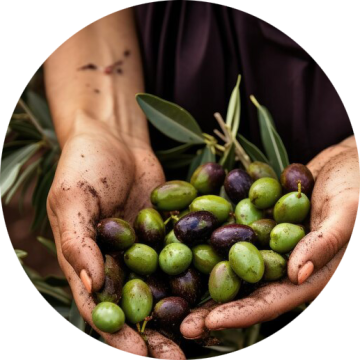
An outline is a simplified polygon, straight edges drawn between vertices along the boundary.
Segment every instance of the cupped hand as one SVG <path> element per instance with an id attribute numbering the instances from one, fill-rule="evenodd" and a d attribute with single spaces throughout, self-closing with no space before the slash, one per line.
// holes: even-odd
<path id="1" fill-rule="evenodd" d="M 197 309 L 185 319 L 181 326 L 181 331 L 184 337 L 193 339 L 205 336 L 209 330 L 218 330 L 228 328 L 245 328 L 257 323 L 271 320 L 305 302 L 313 300 L 323 289 L 336 269 L 345 251 L 346 245 L 350 238 L 354 225 L 358 206 L 360 178 L 359 173 L 359 162 L 354 139 L 350 144 L 346 143 L 326 150 L 311 161 L 308 165 L 316 178 L 316 181 L 312 196 L 311 225 L 311 232 L 299 242 L 290 257 L 288 265 L 288 278 L 262 286 L 248 297 L 219 306 L 209 303 L 206 308 Z"/>
<path id="2" fill-rule="evenodd" d="M 90 293 L 101 289 L 105 278 L 103 256 L 95 241 L 96 225 L 100 219 L 110 217 L 120 217 L 132 223 L 138 211 L 143 208 L 151 206 L 149 199 L 151 190 L 164 181 L 163 171 L 149 145 L 126 135 L 120 136 L 112 129 L 100 123 L 86 119 L 86 126 L 77 126 L 80 130 L 75 129 L 64 145 L 53 183 L 48 198 L 47 209 L 56 244 L 59 263 L 70 285 L 76 303 L 83 318 L 102 335 L 108 344 L 129 352 L 141 355 L 147 355 L 147 348 L 141 336 L 127 325 L 114 335 L 100 332 L 93 324 L 91 314 L 95 304 Z M 181 358 L 182 352 L 175 344 L 155 333 L 151 333 L 148 337 L 150 344 L 153 336 L 158 343 L 161 339 Z"/>

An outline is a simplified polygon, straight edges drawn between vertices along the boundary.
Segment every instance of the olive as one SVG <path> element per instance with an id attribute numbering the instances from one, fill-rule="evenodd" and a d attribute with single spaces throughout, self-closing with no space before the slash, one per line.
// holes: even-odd
<path id="1" fill-rule="evenodd" d="M 213 300 L 219 303 L 224 303 L 233 300 L 239 291 L 241 286 L 241 282 L 232 269 L 230 265 L 229 261 L 222 261 L 216 265 L 211 272 L 209 279 L 209 293 Z"/>
<path id="2" fill-rule="evenodd" d="M 270 234 L 272 230 L 276 225 L 276 221 L 269 219 L 260 219 L 250 224 L 250 226 L 255 232 L 257 240 L 254 244 L 259 245 L 260 248 L 268 248 L 269 246 L 270 238 Z"/>
<path id="3" fill-rule="evenodd" d="M 172 224 L 175 225 L 177 221 L 189 213 L 190 213 L 190 209 L 189 208 L 185 208 L 187 209 L 182 210 L 178 215 L 172 218 Z"/>
<path id="4" fill-rule="evenodd" d="M 171 230 L 165 237 L 165 243 L 164 241 L 165 246 L 172 243 L 181 243 L 181 241 L 177 239 L 177 237 L 175 235 L 174 230 Z"/>
<path id="5" fill-rule="evenodd" d="M 199 166 L 192 175 L 190 183 L 196 188 L 199 193 L 204 195 L 209 194 L 219 193 L 220 189 L 223 184 L 226 175 L 224 169 L 220 164 L 210 162 Z"/>
<path id="6" fill-rule="evenodd" d="M 271 166 L 263 162 L 255 161 L 250 164 L 247 170 L 247 171 L 254 181 L 264 177 L 271 178 L 278 180 L 278 178 L 275 172 Z"/>
<path id="7" fill-rule="evenodd" d="M 265 209 L 263 212 L 263 214 L 264 218 L 269 219 L 274 219 L 273 215 L 274 207 L 270 207 L 272 208 Z"/>
<path id="8" fill-rule="evenodd" d="M 181 210 L 185 208 L 196 198 L 197 192 L 193 185 L 189 183 L 184 181 L 177 181 L 168 181 L 154 189 L 151 194 L 151 201 L 154 206 L 160 210 L 169 211 L 177 210 Z"/>
<path id="9" fill-rule="evenodd" d="M 305 232 L 303 227 L 301 226 L 289 223 L 282 223 L 275 226 L 271 232 L 270 237 L 270 245 L 271 249 L 279 253 L 286 253 L 294 249 L 298 242 L 305 236 Z"/>
<path id="10" fill-rule="evenodd" d="M 177 275 L 185 271 L 190 265 L 192 261 L 192 253 L 190 249 L 185 244 L 179 243 L 173 243 L 164 247 L 159 256 L 159 264 L 162 271 L 169 275 Z"/>
<path id="11" fill-rule="evenodd" d="M 140 242 L 147 244 L 155 248 L 161 246 L 164 239 L 165 233 L 165 226 L 162 218 L 160 214 L 156 210 L 151 208 L 147 208 L 140 211 L 137 216 L 134 223 L 134 228 L 137 236 Z"/>
<path id="12" fill-rule="evenodd" d="M 202 285 L 200 274 L 190 267 L 187 271 L 181 274 L 170 279 L 170 283 L 171 291 L 173 295 L 178 296 L 186 300 L 190 305 L 194 305 L 200 301 L 201 295 Z"/>
<path id="13" fill-rule="evenodd" d="M 160 273 L 156 273 L 156 274 L 151 275 L 147 278 L 146 282 L 149 287 L 153 297 L 154 303 L 156 303 L 170 294 L 170 287 L 167 280 L 164 275 Z"/>
<path id="14" fill-rule="evenodd" d="M 172 332 L 173 330 L 178 331 L 181 323 L 185 317 L 189 314 L 190 310 L 189 305 L 185 299 L 178 297 L 168 297 L 161 300 L 155 305 L 152 315 L 152 318 L 155 326 L 166 331 Z"/>
<path id="15" fill-rule="evenodd" d="M 148 275 L 153 273 L 156 271 L 158 263 L 158 256 L 155 250 L 147 245 L 143 244 L 135 244 L 125 252 L 124 257 L 125 264 L 129 267 L 129 269 L 140 275 Z"/>
<path id="16" fill-rule="evenodd" d="M 291 223 L 300 223 L 305 219 L 309 212 L 310 208 L 310 202 L 308 198 L 305 194 L 297 192 L 291 192 L 281 197 L 275 205 L 274 210 L 274 220 L 278 223 L 282 223 L 286 222 Z"/>
<path id="17" fill-rule="evenodd" d="M 101 291 L 94 294 L 97 302 L 109 302 L 118 303 L 121 297 L 123 284 L 125 279 L 125 274 L 119 265 L 111 255 L 105 255 L 105 280 L 104 285 L 101 290 Z"/>
<path id="18" fill-rule="evenodd" d="M 272 178 L 262 178 L 255 181 L 252 185 L 250 189 L 249 194 L 250 201 L 254 204 L 256 208 L 261 209 L 265 209 L 273 206 L 282 195 L 282 189 L 280 183 L 276 180 Z"/>
<path id="19" fill-rule="evenodd" d="M 301 183 L 301 191 L 307 195 L 311 194 L 312 190 L 314 186 L 314 180 L 313 176 L 311 172 L 305 165 L 297 163 L 293 163 L 286 167 L 281 174 L 280 179 L 281 184 L 287 193 L 288 192 L 297 191 L 299 180 Z"/>
<path id="20" fill-rule="evenodd" d="M 242 279 L 250 283 L 255 283 L 261 280 L 263 276 L 265 268 L 264 265 L 264 261 L 260 252 L 254 245 L 248 242 L 238 242 L 231 247 L 229 254 L 229 260 L 231 267 L 236 274 Z"/>
<path id="21" fill-rule="evenodd" d="M 215 228 L 217 223 L 217 219 L 211 212 L 205 211 L 198 211 L 194 212 L 191 212 L 182 218 L 175 224 L 174 231 L 176 238 L 182 242 L 186 244 L 193 245 L 199 242 L 203 242 L 209 239 L 212 233 Z"/>
<path id="22" fill-rule="evenodd" d="M 230 214 L 232 210 L 232 205 L 225 199 L 219 196 L 213 195 L 203 195 L 205 196 L 198 197 L 191 203 L 190 208 L 191 212 L 203 211 L 207 211 L 212 213 L 216 217 L 218 222 L 222 223 L 228 219 Z"/>
<path id="23" fill-rule="evenodd" d="M 195 246 L 192 250 L 193 254 L 193 264 L 195 268 L 199 271 L 204 274 L 210 274 L 214 266 L 222 260 L 222 259 L 215 251 L 212 246 L 205 244 Z"/>
<path id="24" fill-rule="evenodd" d="M 229 197 L 233 203 L 237 203 L 243 199 L 248 197 L 248 193 L 253 181 L 251 177 L 248 173 L 241 169 L 234 169 L 227 174 L 224 184 L 224 186 L 226 193 Z"/>
<path id="25" fill-rule="evenodd" d="M 111 302 L 101 302 L 93 309 L 92 314 L 92 320 L 95 326 L 101 331 L 109 333 L 114 333 L 120 330 L 123 326 L 125 322 L 125 316 L 123 310 L 117 305 Z"/>
<path id="26" fill-rule="evenodd" d="M 149 317 L 153 304 L 153 299 L 152 294 L 147 284 L 141 280 L 135 279 L 126 283 L 123 289 L 123 293 L 121 302 L 121 306 L 126 316 L 126 320 L 134 324 L 138 323 L 144 320 L 148 315 Z"/>
<path id="27" fill-rule="evenodd" d="M 277 280 L 281 278 L 285 275 L 286 271 L 287 262 L 285 258 L 279 254 L 271 250 L 261 250 L 260 252 L 262 256 L 264 261 L 265 269 L 263 279 L 266 281 L 272 281 Z"/>
<path id="28" fill-rule="evenodd" d="M 115 218 L 108 218 L 101 220 L 97 226 L 97 241 L 99 246 L 103 247 L 107 250 L 112 251 L 119 251 L 127 249 L 135 243 L 136 237 L 135 233 L 133 229 L 130 224 L 125 221 L 121 219 Z"/>
<path id="29" fill-rule="evenodd" d="M 235 214 L 236 222 L 239 224 L 248 225 L 257 220 L 259 220 L 263 218 L 263 214 L 261 210 L 257 209 L 248 198 L 244 199 L 238 203 L 235 209 Z"/>
<path id="30" fill-rule="evenodd" d="M 211 236 L 210 243 L 211 245 L 219 255 L 224 256 L 224 257 L 228 255 L 229 251 L 234 244 L 240 241 L 245 241 L 253 243 L 256 241 L 256 235 L 253 229 L 247 225 L 235 224 L 230 225 L 226 225 L 219 228 L 214 231 Z"/>

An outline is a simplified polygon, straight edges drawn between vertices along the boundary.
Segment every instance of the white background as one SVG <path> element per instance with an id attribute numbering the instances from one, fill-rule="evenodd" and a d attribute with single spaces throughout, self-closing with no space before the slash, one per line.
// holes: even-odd
<path id="1" fill-rule="evenodd" d="M 0 50 L 0 111 L 1 141 L 3 141 L 11 114 L 20 95 L 35 71 L 54 50 L 70 36 L 88 24 L 116 10 L 140 3 L 142 1 L 51 1 L 7 0 L 1 2 L 0 9 Z M 360 58 L 359 43 L 360 25 L 356 1 L 283 1 L 271 0 L 244 1 L 226 0 L 219 3 L 235 7 L 261 18 L 283 31 L 302 46 L 320 65 L 333 83 L 345 105 L 356 134 L 360 136 L 360 107 L 359 74 Z M 4 358 L 17 359 L 23 357 L 52 360 L 82 358 L 99 360 L 109 356 L 136 359 L 133 355 L 119 351 L 94 340 L 77 330 L 53 310 L 34 288 L 18 263 L 1 216 L 0 265 L 0 295 L 0 355 Z M 239 353 L 226 355 L 227 359 L 238 357 L 254 359 L 288 357 L 292 359 L 359 359 L 359 267 L 360 243 L 358 238 L 360 233 L 358 220 L 350 244 L 343 260 L 329 284 L 307 311 L 286 327 L 268 339 Z"/>

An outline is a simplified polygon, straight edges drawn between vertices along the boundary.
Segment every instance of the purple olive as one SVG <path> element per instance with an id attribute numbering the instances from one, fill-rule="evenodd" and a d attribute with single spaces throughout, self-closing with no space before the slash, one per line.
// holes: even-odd
<path id="1" fill-rule="evenodd" d="M 164 275 L 156 273 L 156 274 L 151 275 L 147 278 L 146 282 L 153 296 L 154 303 L 156 303 L 170 294 L 170 287 Z"/>
<path id="2" fill-rule="evenodd" d="M 250 227 L 246 225 L 236 224 L 232 224 L 230 225 L 226 225 L 219 228 L 212 233 L 210 241 L 211 245 L 218 254 L 225 257 L 227 256 L 231 247 L 236 243 L 240 241 L 244 241 L 252 243 L 256 242 L 256 235 L 254 230 Z"/>
<path id="3" fill-rule="evenodd" d="M 193 269 L 189 268 L 187 271 L 177 276 L 171 278 L 170 281 L 171 290 L 173 295 L 182 297 L 184 299 L 191 305 L 198 303 L 201 297 L 202 288 L 201 283 L 202 285 L 201 277 L 199 273 Z"/>
<path id="4" fill-rule="evenodd" d="M 196 211 L 188 214 L 181 218 L 175 225 L 174 229 L 175 235 L 179 240 L 185 244 L 190 245 L 195 245 L 193 244 L 207 241 L 210 237 L 217 224 L 217 218 L 211 213 L 207 211 Z"/>
<path id="5" fill-rule="evenodd" d="M 301 192 L 307 195 L 311 194 L 312 190 L 314 186 L 314 180 L 313 176 L 311 172 L 305 165 L 298 163 L 293 163 L 286 167 L 283 171 L 280 177 L 280 181 L 283 188 L 288 192 L 298 191 L 298 182 L 301 181 Z"/>
<path id="6" fill-rule="evenodd" d="M 208 194 L 215 194 L 219 193 L 220 189 L 223 184 L 225 177 L 225 172 L 223 168 L 220 164 L 210 162 L 199 166 L 192 175 L 190 183 L 197 189 L 199 194 L 207 195 Z"/>
<path id="7" fill-rule="evenodd" d="M 224 186 L 226 193 L 233 203 L 237 204 L 240 201 L 248 197 L 249 190 L 253 182 L 251 176 L 245 171 L 241 169 L 235 169 L 230 171 L 226 177 L 224 184 Z"/>

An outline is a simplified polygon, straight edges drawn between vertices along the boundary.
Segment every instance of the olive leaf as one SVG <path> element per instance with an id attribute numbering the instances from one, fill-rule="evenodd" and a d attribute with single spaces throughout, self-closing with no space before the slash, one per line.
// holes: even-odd
<path id="1" fill-rule="evenodd" d="M 69 316 L 69 321 L 76 327 L 82 331 L 85 331 L 85 322 L 81 316 L 74 300 L 73 300 L 71 304 L 71 306 Z"/>
<path id="2" fill-rule="evenodd" d="M 171 102 L 162 99 L 153 95 L 144 93 L 142 94 L 137 94 L 136 99 L 139 105 L 149 120 L 160 132 L 177 141 L 184 143 L 201 144 L 205 143 L 201 130 L 195 119 L 183 108 Z"/>
<path id="3" fill-rule="evenodd" d="M 240 113 L 241 109 L 240 96 L 240 92 L 239 88 L 241 79 L 241 75 L 238 75 L 237 81 L 230 98 L 227 111 L 226 120 L 226 124 L 231 130 L 232 135 L 235 137 L 238 131 L 240 123 Z"/>
<path id="4" fill-rule="evenodd" d="M 265 155 L 262 152 L 259 148 L 248 140 L 243 136 L 239 133 L 238 138 L 239 142 L 247 154 L 248 154 L 252 161 L 258 161 L 263 162 L 268 164 L 269 162 Z"/>
<path id="5" fill-rule="evenodd" d="M 56 247 L 54 241 L 47 239 L 41 236 L 38 236 L 37 239 L 51 254 L 57 256 Z"/>
<path id="6" fill-rule="evenodd" d="M 49 108 L 45 99 L 34 92 L 30 90 L 26 92 L 26 102 L 29 108 L 33 114 L 37 119 L 44 129 L 53 129 L 53 124 L 52 122 Z"/>
<path id="7" fill-rule="evenodd" d="M 0 178 L 1 196 L 4 196 L 11 187 L 15 182 L 22 166 L 32 157 L 41 146 L 42 142 L 32 144 L 28 145 L 19 149 L 2 160 Z"/>
<path id="8" fill-rule="evenodd" d="M 177 158 L 178 156 L 182 154 L 194 145 L 192 144 L 186 143 L 170 149 L 158 151 L 157 150 L 156 155 L 160 161 L 165 161 L 171 159 Z"/>
<path id="9" fill-rule="evenodd" d="M 173 159 L 162 160 L 162 166 L 168 169 L 174 169 L 181 168 L 187 166 L 189 166 L 193 160 L 195 156 L 191 154 L 181 154 L 175 160 Z"/>
<path id="10" fill-rule="evenodd" d="M 230 171 L 234 168 L 235 160 L 235 146 L 233 143 L 228 147 L 227 147 L 224 153 L 219 162 L 219 164 L 223 166 L 223 168 L 229 171 Z"/>
<path id="11" fill-rule="evenodd" d="M 264 106 L 260 105 L 253 95 L 251 95 L 250 98 L 258 110 L 258 117 L 260 128 L 260 133 L 265 150 L 270 163 L 279 177 L 285 167 L 289 165 L 288 156 L 284 145 L 273 124 L 274 123 L 268 110 Z"/>

